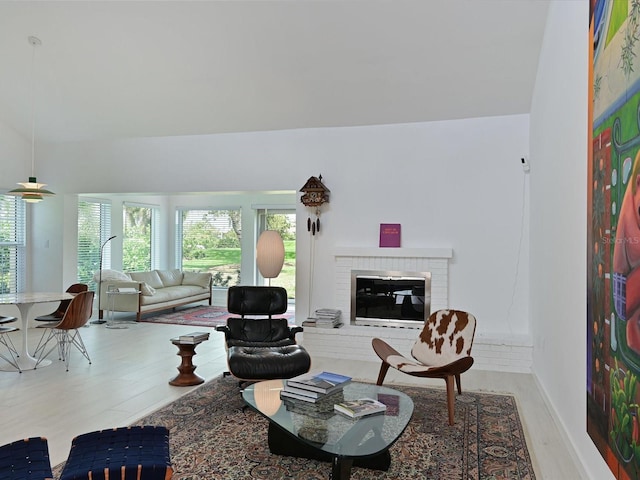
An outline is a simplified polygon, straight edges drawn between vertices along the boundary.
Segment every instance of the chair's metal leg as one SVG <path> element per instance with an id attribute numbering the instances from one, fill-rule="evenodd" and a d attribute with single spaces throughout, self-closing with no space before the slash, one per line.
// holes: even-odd
<path id="1" fill-rule="evenodd" d="M 38 357 L 39 354 L 46 344 L 45 338 L 51 333 L 51 330 L 43 327 L 43 332 L 37 345 L 34 352 L 34 357 Z"/>
<path id="2" fill-rule="evenodd" d="M 91 365 L 91 360 L 87 350 L 84 344 L 79 331 L 77 330 L 76 329 L 71 337 L 71 341 L 76 347 L 83 355 L 88 361 Z"/>
<path id="3" fill-rule="evenodd" d="M 91 365 L 91 359 L 81 337 L 80 333 L 77 329 L 72 332 L 66 330 L 62 331 L 59 344 L 61 347 L 63 352 L 63 356 L 66 366 L 66 371 L 69 370 L 71 346 L 75 346 L 89 362 Z"/>
<path id="4" fill-rule="evenodd" d="M 52 352 L 54 348 L 58 347 L 59 349 L 58 343 L 56 338 L 56 345 L 52 346 L 45 354 L 45 349 L 47 345 L 56 335 L 55 329 L 48 329 L 43 336 L 43 338 L 46 333 L 46 340 L 41 339 L 35 351 L 40 353 L 37 357 L 35 368 L 40 364 L 42 360 Z"/>
<path id="5" fill-rule="evenodd" d="M 5 335 L 7 334 L 0 334 L 0 344 L 4 345 L 8 349 L 9 357 L 5 356 L 0 351 L 0 357 L 6 361 L 11 365 L 18 370 L 19 373 L 23 373 L 22 372 L 19 365 L 17 361 L 18 356 L 14 346 L 10 338 Z"/>
<path id="6" fill-rule="evenodd" d="M 69 333 L 65 329 L 62 333 L 60 337 L 61 339 L 60 343 L 63 353 L 63 361 L 65 362 L 66 370 L 68 373 L 69 367 L 70 353 L 70 349 L 72 342 L 69 337 Z"/>
<path id="7" fill-rule="evenodd" d="M 68 351 L 68 345 L 67 347 L 68 340 L 68 336 L 67 331 L 63 330 L 56 330 L 57 336 L 57 343 L 59 350 L 59 359 L 65 362 L 67 357 Z"/>
<path id="8" fill-rule="evenodd" d="M 5 338 L 5 344 L 15 357 L 18 359 L 19 355 L 18 351 L 12 341 L 10 336 L 6 334 L 6 337 L 2 336 Z"/>

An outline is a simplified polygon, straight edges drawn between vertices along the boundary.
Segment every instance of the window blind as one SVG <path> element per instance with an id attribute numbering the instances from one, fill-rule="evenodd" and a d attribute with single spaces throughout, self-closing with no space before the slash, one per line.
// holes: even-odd
<path id="1" fill-rule="evenodd" d="M 26 280 L 26 213 L 25 202 L 18 197 L 7 195 L 0 195 L 0 293 L 15 293 L 24 291 Z"/>
<path id="2" fill-rule="evenodd" d="M 77 276 L 78 282 L 88 284 L 90 290 L 95 290 L 96 284 L 93 280 L 93 276 L 100 268 L 100 247 L 111 235 L 111 204 L 101 201 L 83 200 L 78 202 L 78 251 Z M 103 269 L 111 268 L 111 251 L 110 242 L 105 245 L 103 253 L 102 265 Z"/>

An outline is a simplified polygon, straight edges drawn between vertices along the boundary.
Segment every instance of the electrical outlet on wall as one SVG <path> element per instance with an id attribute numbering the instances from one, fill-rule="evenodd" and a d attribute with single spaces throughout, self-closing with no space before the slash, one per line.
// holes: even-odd
<path id="1" fill-rule="evenodd" d="M 521 156 L 521 162 L 523 169 L 524 172 L 527 173 L 530 171 L 530 167 L 529 163 L 528 158 L 523 156 L 522 158 Z"/>

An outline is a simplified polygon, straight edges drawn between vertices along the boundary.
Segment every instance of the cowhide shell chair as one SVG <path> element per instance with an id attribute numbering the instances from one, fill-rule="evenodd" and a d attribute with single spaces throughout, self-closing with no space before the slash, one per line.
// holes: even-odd
<path id="1" fill-rule="evenodd" d="M 469 369 L 474 361 L 471 352 L 475 332 L 476 320 L 472 314 L 459 310 L 438 310 L 430 315 L 411 351 L 412 358 L 408 358 L 402 355 L 381 339 L 377 338 L 372 339 L 373 349 L 382 361 L 376 385 L 382 385 L 389 367 L 396 369 L 401 372 L 413 376 L 427 378 L 441 378 L 445 380 L 447 393 L 448 421 L 450 426 L 454 424 L 454 409 L 455 401 L 454 378 L 458 391 L 461 395 L 461 374 Z"/>

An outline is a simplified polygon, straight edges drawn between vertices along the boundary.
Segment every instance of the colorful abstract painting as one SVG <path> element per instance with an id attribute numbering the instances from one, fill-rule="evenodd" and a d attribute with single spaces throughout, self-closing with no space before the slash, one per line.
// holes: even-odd
<path id="1" fill-rule="evenodd" d="M 588 170 L 587 347 L 587 431 L 617 479 L 640 478 L 640 393 L 637 388 L 640 375 L 640 0 L 602 0 L 591 2 L 590 29 L 590 78 L 589 119 L 592 131 Z"/>

